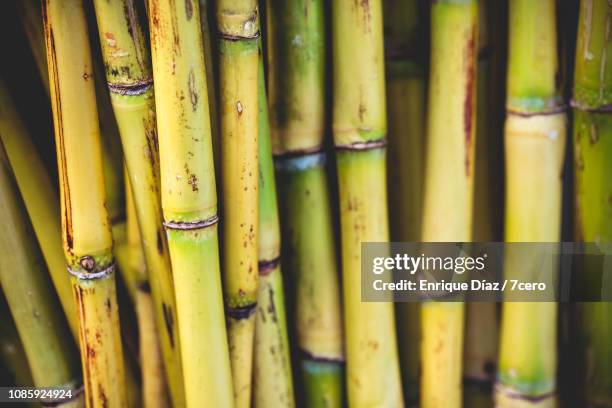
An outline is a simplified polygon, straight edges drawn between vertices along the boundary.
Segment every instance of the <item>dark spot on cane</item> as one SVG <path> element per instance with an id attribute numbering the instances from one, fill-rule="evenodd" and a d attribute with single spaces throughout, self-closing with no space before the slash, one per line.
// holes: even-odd
<path id="1" fill-rule="evenodd" d="M 190 21 L 193 15 L 193 6 L 191 2 L 191 0 L 185 0 L 185 9 L 187 20 Z"/>
<path id="2" fill-rule="evenodd" d="M 197 108 L 199 97 L 196 81 L 195 76 L 193 69 L 191 69 L 189 73 L 188 80 L 188 89 L 193 112 L 195 112 Z"/>
<path id="3" fill-rule="evenodd" d="M 165 327 L 168 334 L 169 339 L 171 348 L 174 348 L 174 338 L 173 331 L 174 323 L 172 313 L 172 309 L 166 303 L 162 303 L 163 312 Z"/>
<path id="4" fill-rule="evenodd" d="M 164 246 L 163 241 L 162 231 L 158 230 L 157 229 L 156 236 L 156 244 L 157 250 L 160 255 L 163 254 L 164 250 Z"/>
<path id="5" fill-rule="evenodd" d="M 94 269 L 96 265 L 95 260 L 90 256 L 85 256 L 81 258 L 79 262 L 82 268 L 86 270 L 88 272 L 92 272 Z"/>
<path id="6" fill-rule="evenodd" d="M 100 383 L 98 386 L 99 397 L 101 405 L 103 408 L 107 408 L 108 406 L 108 399 L 104 390 L 103 386 Z"/>
<path id="7" fill-rule="evenodd" d="M 137 285 L 138 290 L 143 293 L 150 293 L 151 291 L 150 285 L 148 281 L 144 281 Z"/>

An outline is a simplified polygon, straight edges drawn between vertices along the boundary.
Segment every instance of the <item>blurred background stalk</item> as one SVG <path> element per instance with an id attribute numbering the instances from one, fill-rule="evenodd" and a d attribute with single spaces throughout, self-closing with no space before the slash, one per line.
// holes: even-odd
<path id="1" fill-rule="evenodd" d="M 574 115 L 573 142 L 574 150 L 575 204 L 575 237 L 577 241 L 602 246 L 609 251 L 612 240 L 612 66 L 608 59 L 612 52 L 612 41 L 610 37 L 610 27 L 612 15 L 612 4 L 604 0 L 580 0 L 580 6 L 575 61 L 574 86 L 572 104 Z M 612 407 L 612 302 L 579 303 L 579 340 L 582 368 L 580 376 L 584 388 L 583 403 L 589 406 Z M 606 282 L 612 282 L 612 269 L 609 264 L 597 265 L 589 261 L 587 256 L 577 272 L 585 277 L 589 291 L 604 295 Z"/>
<path id="2" fill-rule="evenodd" d="M 421 230 L 424 173 L 426 85 L 424 54 L 427 37 L 423 22 L 425 16 L 424 3 L 416 0 L 384 0 L 383 5 L 383 13 L 385 44 L 387 113 L 388 119 L 388 153 L 387 168 L 388 174 L 389 216 L 394 222 L 390 223 L 390 236 L 392 241 L 401 242 L 419 242 Z M 399 353 L 400 357 L 404 394 L 409 405 L 413 405 L 418 401 L 420 326 L 420 304 L 416 302 L 396 303 L 396 313 Z"/>

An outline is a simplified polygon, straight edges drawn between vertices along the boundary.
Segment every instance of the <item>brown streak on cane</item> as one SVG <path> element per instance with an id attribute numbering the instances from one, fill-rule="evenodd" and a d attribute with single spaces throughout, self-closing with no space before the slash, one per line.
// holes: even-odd
<path id="1" fill-rule="evenodd" d="M 64 139 L 61 100 L 60 92 L 58 68 L 55 43 L 53 30 L 48 19 L 48 0 L 43 1 L 43 18 L 47 48 L 47 57 L 50 62 L 52 81 L 54 90 L 53 95 L 56 107 L 55 112 L 57 140 L 57 148 L 59 160 L 59 166 L 61 166 L 60 177 L 60 182 L 63 188 L 61 189 L 64 207 L 64 216 L 62 221 L 63 225 L 64 240 L 68 254 L 72 257 L 73 241 L 72 218 L 70 187 L 66 176 L 67 172 L 67 168 Z"/>
<path id="2" fill-rule="evenodd" d="M 475 48 L 476 26 L 473 25 L 469 35 L 465 52 L 466 72 L 466 85 L 463 112 L 463 120 L 465 147 L 465 157 L 464 161 L 465 165 L 465 171 L 466 177 L 470 177 L 470 172 L 472 159 L 473 129 L 473 109 L 475 69 L 474 58 Z"/>

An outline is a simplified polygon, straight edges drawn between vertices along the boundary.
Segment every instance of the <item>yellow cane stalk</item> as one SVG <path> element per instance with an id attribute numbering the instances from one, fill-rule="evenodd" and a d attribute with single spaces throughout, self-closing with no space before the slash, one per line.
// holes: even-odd
<path id="1" fill-rule="evenodd" d="M 560 239 L 561 215 L 562 173 L 566 132 L 566 117 L 557 86 L 557 69 L 556 1 L 552 0 L 536 2 L 525 0 L 511 0 L 509 21 L 510 33 L 508 78 L 507 115 L 505 126 L 506 186 L 505 242 L 556 242 Z M 503 304 L 499 364 L 495 396 L 496 406 L 503 408 L 528 407 L 556 407 L 556 381 L 557 349 L 556 345 L 557 305 L 551 302 L 532 303 L 508 302 Z M 522 270 L 513 270 L 507 261 L 505 270 L 506 278 L 524 274 Z"/>
<path id="2" fill-rule="evenodd" d="M 430 69 L 427 149 L 424 194 L 424 207 L 422 237 L 423 242 L 471 242 L 472 232 L 475 121 L 478 2 L 471 0 L 460 1 L 440 1 L 433 4 L 431 12 L 431 62 Z M 449 408 L 462 406 L 462 374 L 464 323 L 464 304 L 460 302 L 442 302 L 434 301 L 422 304 L 421 375 L 421 406 L 425 408 Z"/>
<path id="3" fill-rule="evenodd" d="M 74 301 L 69 277 L 66 273 L 66 266 L 61 247 L 61 231 L 59 202 L 52 183 L 29 134 L 17 112 L 14 104 L 3 81 L 0 80 L 0 139 L 6 151 L 8 159 L 24 202 L 46 264 L 74 338 L 78 340 L 77 313 L 76 305 Z"/>
<path id="4" fill-rule="evenodd" d="M 562 169 L 566 126 L 565 113 L 525 117 L 509 114 L 506 123 L 506 229 L 505 238 L 507 242 L 555 242 L 560 238 L 561 181 L 560 176 Z M 496 405 L 502 408 L 537 407 L 555 407 L 556 345 L 556 303 L 537 303 L 508 302 L 503 304 L 498 378 L 496 388 Z M 512 271 L 505 271 L 510 278 Z"/>
<path id="5" fill-rule="evenodd" d="M 17 112 L 4 84 L 0 79 L 0 138 L 6 150 L 9 161 L 31 222 L 35 234 L 53 283 L 74 338 L 78 341 L 79 336 L 78 325 L 78 314 L 72 291 L 70 279 L 66 272 L 66 263 L 62 250 L 62 240 L 60 210 L 56 192 L 29 135 Z M 126 374 L 130 401 L 137 399 L 138 393 L 137 384 L 129 368 Z"/>
<path id="6" fill-rule="evenodd" d="M 25 205 L 49 272 L 75 340 L 79 339 L 78 324 L 78 315 L 71 287 L 70 279 L 66 272 L 65 258 L 62 252 L 62 239 L 59 200 L 49 197 L 57 197 L 56 192 L 29 135 L 17 113 L 4 84 L 0 80 L 0 137 L 6 149 L 9 162 L 15 175 L 16 182 L 24 199 Z M 126 366 L 127 385 L 130 402 L 136 401 L 139 393 L 138 387 L 129 366 Z"/>
<path id="7" fill-rule="evenodd" d="M 159 339 L 159 332 L 156 322 L 155 303 L 150 292 L 150 287 L 145 284 L 141 285 L 136 293 L 136 313 L 138 318 L 139 348 L 140 352 L 139 357 L 141 367 L 142 379 L 142 390 L 143 406 L 152 408 L 157 407 L 161 408 L 169 406 L 170 397 L 167 388 L 166 378 L 164 370 L 164 362 Z"/>
<path id="8" fill-rule="evenodd" d="M 139 18 L 137 7 L 133 0 L 118 0 L 106 1 L 98 0 L 94 2 L 111 101 L 118 124 L 139 227 L 142 234 L 142 240 L 147 272 L 151 275 L 149 280 L 154 301 L 156 319 L 166 370 L 166 376 L 174 405 L 184 405 L 184 396 L 179 335 L 175 323 L 177 319 L 172 272 L 165 234 L 162 227 L 163 219 L 159 190 L 160 186 L 157 131 L 150 56 Z"/>
<path id="9" fill-rule="evenodd" d="M 222 222 L 224 243 L 223 247 L 224 287 L 231 362 L 234 385 L 235 403 L 238 408 L 248 407 L 251 399 L 251 386 L 255 316 L 258 288 L 258 205 L 258 76 L 259 52 L 258 48 L 259 26 L 257 0 L 218 0 L 216 10 L 219 41 L 220 91 L 219 109 L 221 136 L 221 162 L 223 218 Z"/>
<path id="10" fill-rule="evenodd" d="M 34 383 L 29 385 L 40 387 L 68 387 L 74 395 L 74 399 L 64 402 L 60 400 L 55 401 L 60 407 L 83 407 L 84 403 L 82 392 L 79 392 L 80 382 L 76 347 L 70 335 L 49 281 L 35 241 L 32 237 L 31 226 L 25 212 L 5 155 L 5 151 L 0 142 L 0 216 L 2 220 L 0 227 L 0 282 L 23 345 Z"/>
<path id="11" fill-rule="evenodd" d="M 221 281 L 219 266 L 217 199 L 211 137 L 206 76 L 198 1 L 179 2 L 148 0 L 155 93 L 164 97 L 156 98 L 157 124 L 160 159 L 161 201 L 172 266 L 178 321 L 168 320 L 169 324 L 178 324 L 185 390 L 185 406 L 190 407 L 231 407 L 233 403 L 233 392 L 223 308 Z"/>
<path id="12" fill-rule="evenodd" d="M 346 349 L 348 405 L 356 407 L 400 407 L 404 405 L 401 384 L 395 330 L 393 303 L 361 303 L 361 242 L 384 242 L 389 240 L 387 207 L 385 135 L 386 131 L 382 7 L 381 0 L 355 3 L 351 0 L 335 0 L 332 5 L 333 23 L 334 76 L 333 133 L 336 151 L 339 189 L 344 302 L 345 341 Z"/>
<path id="13" fill-rule="evenodd" d="M 123 210 L 122 165 L 121 150 L 118 144 L 119 138 L 107 91 L 98 66 L 96 65 L 94 71 L 99 122 L 102 145 L 105 187 L 107 194 L 107 205 L 110 219 L 113 224 L 118 222 L 124 217 Z M 39 72 L 46 91 L 50 96 L 48 71 L 45 47 L 45 42 L 41 2 L 37 0 L 24 0 L 18 2 L 18 8 L 22 23 Z"/>
<path id="14" fill-rule="evenodd" d="M 83 4 L 80 0 L 49 0 L 43 2 L 46 45 L 60 181 L 62 226 L 64 249 L 78 311 L 81 352 L 87 407 L 110 406 L 123 407 L 127 405 L 124 369 L 115 287 L 114 264 L 111 233 L 106 207 L 102 160 L 90 49 Z"/>

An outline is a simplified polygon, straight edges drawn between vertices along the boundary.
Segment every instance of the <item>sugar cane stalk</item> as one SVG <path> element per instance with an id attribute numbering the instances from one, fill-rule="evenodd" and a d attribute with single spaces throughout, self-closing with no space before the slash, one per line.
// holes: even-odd
<path id="1" fill-rule="evenodd" d="M 155 304 L 152 298 L 151 291 L 137 218 L 136 212 L 127 170 L 124 178 L 126 182 L 125 190 L 126 206 L 126 222 L 113 227 L 113 237 L 115 241 L 115 255 L 120 275 L 126 286 L 131 303 L 135 308 L 138 326 L 139 354 L 143 403 L 145 407 L 163 407 L 168 406 L 169 402 L 168 388 L 156 321 Z M 128 387 L 128 397 L 130 391 Z"/>
<path id="2" fill-rule="evenodd" d="M 478 6 L 476 0 L 460 1 L 440 1 L 432 5 L 431 16 L 431 57 L 429 82 L 427 151 L 425 177 L 422 241 L 467 242 L 472 240 L 472 230 L 476 93 L 477 29 Z M 450 407 L 460 407 L 462 403 L 462 374 L 464 323 L 464 304 L 460 302 L 441 302 L 435 301 L 422 304 L 422 333 L 421 348 L 422 372 L 420 392 L 421 406 L 425 408 Z"/>
<path id="3" fill-rule="evenodd" d="M 253 406 L 258 407 L 295 407 L 288 334 L 283 281 L 280 259 L 281 239 L 271 145 L 263 64 L 263 59 L 261 59 L 259 73 L 259 124 L 258 145 L 259 167 L 259 230 L 258 250 L 259 258 L 258 264 L 260 279 L 258 292 L 254 350 L 254 392 Z"/>
<path id="4" fill-rule="evenodd" d="M 385 27 L 385 46 L 387 109 L 389 126 L 388 136 L 389 140 L 387 165 L 390 219 L 396 220 L 390 225 L 391 241 L 419 242 L 421 231 L 425 137 L 425 76 L 423 64 L 422 45 L 425 41 L 421 27 L 421 11 L 417 0 L 407 1 L 387 0 L 382 2 Z M 404 389 L 404 393 L 409 403 L 416 403 L 418 396 L 419 367 L 420 305 L 415 302 L 403 302 L 396 305 L 397 317 L 399 351 Z"/>
<path id="5" fill-rule="evenodd" d="M 612 4 L 602 0 L 582 0 L 580 6 L 572 106 L 574 110 L 574 127 L 573 138 L 574 148 L 576 240 L 596 244 L 612 242 L 612 183 L 612 166 L 610 159 L 612 152 L 612 66 L 608 59 L 612 52 L 612 40 L 610 36 L 610 25 L 612 17 Z M 587 366 L 584 397 L 586 406 L 612 407 L 612 348 L 609 341 L 612 336 L 612 302 L 599 302 L 579 304 L 583 324 L 581 332 Z M 595 272 L 586 268 L 583 273 L 587 274 Z M 595 290 L 602 290 L 599 285 Z"/>
<path id="6" fill-rule="evenodd" d="M 127 406 L 124 369 L 115 286 L 115 265 L 112 253 L 112 240 L 108 215 L 105 205 L 105 194 L 102 159 L 93 77 L 93 69 L 83 3 L 79 0 L 60 1 L 49 0 L 43 2 L 43 14 L 57 153 L 60 182 L 62 225 L 64 249 L 78 311 L 81 353 L 87 406 L 94 407 L 107 405 L 120 407 Z"/>
<path id="7" fill-rule="evenodd" d="M 339 189 L 344 302 L 344 317 L 346 338 L 347 378 L 348 404 L 354 406 L 401 407 L 403 403 L 395 330 L 393 303 L 361 303 L 361 242 L 389 240 L 387 210 L 385 134 L 386 130 L 382 12 L 381 0 L 356 3 L 351 0 L 335 0 L 332 5 L 334 62 L 333 67 L 334 98 L 333 109 L 333 134 L 336 151 Z"/>
<path id="8" fill-rule="evenodd" d="M 96 64 L 94 71 L 100 130 L 101 135 L 105 186 L 107 193 L 107 203 L 110 220 L 113 224 L 120 221 L 124 217 L 123 210 L 122 167 L 121 150 L 117 143 L 119 139 L 117 128 L 110 104 L 108 93 Z M 46 91 L 50 96 L 48 71 L 45 47 L 45 42 L 41 3 L 39 0 L 26 0 L 17 2 L 18 9 L 37 68 L 42 77 L 42 81 Z"/>
<path id="9" fill-rule="evenodd" d="M 0 143 L 0 216 L 2 220 L 0 227 L 0 282 L 27 357 L 35 387 L 68 387 L 75 396 L 68 401 L 52 401 L 63 407 L 82 407 L 84 403 L 78 366 L 77 349 L 70 335 L 48 277 L 36 243 L 32 236 L 31 225 L 24 210 L 22 202 L 10 169 L 2 143 Z"/>
<path id="10" fill-rule="evenodd" d="M 562 174 L 566 132 L 566 116 L 559 92 L 556 21 L 556 2 L 552 0 L 537 2 L 522 0 L 511 0 L 509 4 L 509 46 L 505 134 L 506 174 L 505 242 L 556 242 L 560 239 Z M 502 320 L 499 364 L 495 394 L 497 407 L 553 407 L 556 403 L 556 377 L 557 357 L 556 336 L 557 304 L 550 302 L 531 303 L 517 302 L 505 302 L 502 307 Z M 514 269 L 511 264 L 512 259 L 507 258 L 504 272 L 509 280 L 524 273 L 525 267 Z"/>
<path id="11" fill-rule="evenodd" d="M 150 0 L 148 4 L 155 93 L 164 97 L 156 98 L 157 125 L 160 159 L 161 199 L 173 274 L 178 322 L 168 318 L 165 324 L 178 326 L 181 352 L 185 390 L 185 406 L 190 407 L 210 407 L 233 406 L 233 390 L 225 325 L 219 262 L 217 201 L 205 67 L 200 22 L 199 3 L 191 0 L 184 3 Z M 207 346 L 201 347 L 205 338 Z"/>
<path id="12" fill-rule="evenodd" d="M 325 45 L 325 7 L 323 1 L 268 1 L 268 44 L 272 143 L 281 182 L 285 250 L 288 255 L 287 263 L 295 292 L 295 321 L 305 404 L 314 407 L 320 406 L 337 407 L 342 406 L 344 397 L 343 374 L 344 361 L 340 289 L 329 188 L 326 172 L 324 147 L 326 130 L 325 71 L 326 64 Z"/>
<path id="13" fill-rule="evenodd" d="M 219 75 L 220 99 L 219 103 L 221 147 L 221 165 L 223 217 L 222 224 L 224 241 L 223 250 L 224 288 L 231 362 L 234 385 L 235 403 L 238 408 L 248 407 L 251 399 L 251 387 L 255 317 L 258 288 L 258 205 L 258 174 L 257 131 L 258 115 L 259 13 L 256 0 L 219 0 L 216 5 L 216 16 L 219 46 Z"/>
<path id="14" fill-rule="evenodd" d="M 25 205 L 49 272 L 74 338 L 78 339 L 77 315 L 76 305 L 74 301 L 69 277 L 66 273 L 65 259 L 62 254 L 61 245 L 61 232 L 59 203 L 50 178 L 36 150 L 32 140 L 18 114 L 4 82 L 0 80 L 0 138 L 6 150 L 7 156 Z"/>
<path id="15" fill-rule="evenodd" d="M 160 197 L 159 160 L 152 72 L 149 52 L 139 18 L 137 7 L 133 0 L 94 1 L 94 3 L 111 101 L 118 124 L 139 227 L 141 235 L 147 271 L 154 301 L 156 321 L 163 353 L 167 379 L 174 404 L 179 406 L 184 404 L 184 392 L 181 363 L 180 340 L 176 325 L 166 323 L 177 321 L 172 273 L 166 238 L 162 225 L 162 214 Z"/>
<path id="16" fill-rule="evenodd" d="M 479 2 L 478 23 L 477 107 L 474 176 L 473 240 L 477 242 L 491 242 L 499 240 L 497 233 L 498 219 L 501 219 L 501 203 L 497 198 L 501 193 L 496 186 L 501 184 L 500 163 L 503 162 L 499 148 L 502 142 L 502 127 L 497 125 L 500 111 L 497 100 L 500 95 L 499 89 L 503 87 L 503 82 L 496 77 L 494 58 L 499 58 L 500 51 L 499 44 L 494 41 L 494 32 L 499 22 L 495 20 L 504 8 L 490 0 Z M 490 407 L 492 403 L 492 390 L 498 351 L 498 329 L 497 304 L 490 302 L 469 302 L 466 306 L 465 338 L 464 343 L 464 404 L 468 406 L 481 407 Z"/>

